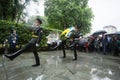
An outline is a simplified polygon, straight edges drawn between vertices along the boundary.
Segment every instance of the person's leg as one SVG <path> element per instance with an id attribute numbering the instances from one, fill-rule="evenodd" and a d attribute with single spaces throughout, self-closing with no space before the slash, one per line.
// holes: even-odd
<path id="1" fill-rule="evenodd" d="M 119 55 L 119 51 L 117 47 L 118 46 L 115 47 L 114 56 L 118 56 Z"/>
<path id="2" fill-rule="evenodd" d="M 106 55 L 106 45 L 104 43 L 103 48 L 103 54 Z"/>
<path id="3" fill-rule="evenodd" d="M 73 46 L 74 52 L 74 56 L 73 60 L 77 60 L 77 55 L 76 44 Z"/>
<path id="4" fill-rule="evenodd" d="M 36 48 L 35 44 L 31 45 L 33 46 L 32 49 L 33 47 L 33 52 L 35 59 L 36 64 L 34 65 L 31 66 L 34 67 L 35 67 L 40 65 L 40 61 L 39 56 L 37 52 L 37 46 Z"/>
<path id="5" fill-rule="evenodd" d="M 64 41 L 62 41 L 62 44 L 63 56 L 62 58 L 66 58 L 65 46 L 66 42 Z"/>
<path id="6" fill-rule="evenodd" d="M 14 59 L 26 50 L 30 48 L 31 46 L 31 44 L 29 43 L 27 44 L 22 48 L 16 52 L 11 54 L 4 54 L 5 56 L 11 60 L 13 60 Z"/>
<path id="7" fill-rule="evenodd" d="M 47 50 L 50 51 L 50 44 L 47 44 Z"/>

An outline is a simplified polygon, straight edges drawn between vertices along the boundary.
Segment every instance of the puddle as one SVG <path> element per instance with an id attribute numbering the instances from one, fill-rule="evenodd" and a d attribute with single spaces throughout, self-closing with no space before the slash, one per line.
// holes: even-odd
<path id="1" fill-rule="evenodd" d="M 52 57 L 46 60 L 48 64 L 54 64 L 59 65 L 57 64 L 61 63 L 62 59 L 58 56 L 50 56 Z"/>
<path id="2" fill-rule="evenodd" d="M 45 75 L 40 75 L 42 76 L 38 76 L 35 80 L 42 80 L 44 76 Z"/>
<path id="3" fill-rule="evenodd" d="M 43 80 L 44 75 L 41 75 L 37 77 L 34 79 L 36 80 Z M 34 80 L 31 76 L 30 78 L 26 79 L 29 80 Z"/>
<path id="4" fill-rule="evenodd" d="M 97 72 L 97 68 L 92 68 L 90 72 L 90 74 L 93 74 L 96 70 Z"/>
<path id="5" fill-rule="evenodd" d="M 112 80 L 106 76 L 102 77 L 97 76 L 100 74 L 103 75 L 109 74 L 107 75 L 113 75 L 113 72 L 110 70 L 101 70 L 96 68 L 92 68 L 90 72 L 91 76 L 91 80 Z"/>
<path id="6" fill-rule="evenodd" d="M 0 67 L 3 67 L 2 63 L 1 65 L 0 63 Z"/>
<path id="7" fill-rule="evenodd" d="M 119 68 L 120 70 L 120 65 Z"/>
<path id="8" fill-rule="evenodd" d="M 113 75 L 112 71 L 110 70 L 109 69 L 108 74 Z"/>
<path id="9" fill-rule="evenodd" d="M 27 80 L 32 80 L 32 78 L 28 78 Z"/>
<path id="10" fill-rule="evenodd" d="M 111 79 L 107 77 L 103 78 L 101 78 L 96 75 L 92 75 L 91 78 L 91 80 L 111 80 Z"/>

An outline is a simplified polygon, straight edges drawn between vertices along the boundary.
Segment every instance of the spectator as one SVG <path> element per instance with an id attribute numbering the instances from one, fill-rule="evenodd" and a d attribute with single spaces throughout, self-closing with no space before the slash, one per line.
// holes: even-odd
<path id="1" fill-rule="evenodd" d="M 106 55 L 106 51 L 108 40 L 107 42 L 107 37 L 103 34 L 101 39 L 102 45 L 102 51 L 104 55 Z"/>
<path id="2" fill-rule="evenodd" d="M 91 35 L 88 41 L 89 47 L 88 46 L 89 52 L 93 52 L 94 50 L 94 37 L 92 36 Z"/>
<path id="3" fill-rule="evenodd" d="M 116 42 L 114 53 L 114 56 L 118 56 L 120 51 L 120 38 L 118 38 L 117 37 Z"/>
<path id="4" fill-rule="evenodd" d="M 15 52 L 16 48 L 16 46 L 18 38 L 18 34 L 17 34 L 15 29 L 12 29 L 9 36 L 8 37 L 8 41 L 10 45 L 9 47 L 10 49 L 10 53 L 11 53 Z"/>
<path id="5" fill-rule="evenodd" d="M 110 36 L 107 36 L 108 43 L 107 46 L 107 52 L 111 52 L 111 42 L 112 40 Z"/>
<path id="6" fill-rule="evenodd" d="M 115 52 L 117 45 L 117 37 L 115 37 L 117 36 L 113 37 L 112 43 L 112 47 L 114 49 L 112 49 L 114 57 L 115 55 L 116 52 Z"/>

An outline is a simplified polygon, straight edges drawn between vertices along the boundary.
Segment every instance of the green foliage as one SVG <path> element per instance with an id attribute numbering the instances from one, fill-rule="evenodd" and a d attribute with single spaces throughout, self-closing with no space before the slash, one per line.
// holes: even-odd
<path id="1" fill-rule="evenodd" d="M 0 34 L 1 32 L 0 37 L 1 35 L 0 39 L 0 43 L 3 43 L 5 39 L 6 39 L 9 34 L 11 29 L 16 29 L 18 34 L 19 34 L 19 42 L 18 40 L 19 44 L 25 44 L 27 41 L 28 43 L 28 41 L 30 38 L 31 34 L 29 30 L 29 28 L 24 25 L 20 24 L 16 24 L 16 23 L 8 21 L 0 20 Z M 17 28 L 16 26 L 17 25 Z"/>
<path id="2" fill-rule="evenodd" d="M 91 8 L 89 8 L 88 4 L 87 6 L 88 0 L 45 0 L 45 15 L 47 16 L 49 25 L 51 26 L 49 27 L 56 28 L 62 30 L 67 27 L 71 25 L 80 25 L 78 26 L 80 30 L 83 34 L 85 34 L 89 32 L 90 32 L 91 26 L 91 22 L 93 18 L 93 16 Z"/>
<path id="3" fill-rule="evenodd" d="M 21 18 L 25 16 L 23 15 L 27 15 L 26 14 L 24 10 L 31 0 L 0 0 L 0 20 L 4 20 L 15 21 L 18 23 Z M 35 2 L 39 0 L 33 0 Z"/>
<path id="4" fill-rule="evenodd" d="M 0 34 L 1 32 L 0 37 L 0 44 L 2 44 L 9 34 L 11 29 L 16 29 L 17 31 L 18 37 L 19 35 L 18 44 L 23 45 L 27 43 L 29 43 L 27 42 L 31 39 L 31 35 L 32 35 L 30 30 L 30 26 L 27 26 L 23 24 L 18 24 L 8 21 L 0 20 Z M 43 38 L 40 44 L 40 48 L 43 47 L 47 46 L 47 42 L 46 44 L 47 40 L 46 37 L 49 33 L 51 31 L 57 31 L 53 29 L 43 28 Z"/>

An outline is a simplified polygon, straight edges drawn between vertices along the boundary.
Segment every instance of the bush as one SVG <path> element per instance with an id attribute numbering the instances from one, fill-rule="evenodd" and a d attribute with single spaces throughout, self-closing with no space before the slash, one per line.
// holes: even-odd
<path id="1" fill-rule="evenodd" d="M 17 31 L 17 33 L 19 37 L 18 42 L 19 45 L 23 45 L 27 43 L 28 43 L 28 42 L 31 38 L 31 32 L 29 28 L 30 28 L 30 27 L 23 24 L 17 24 L 13 22 L 5 21 L 4 20 L 0 20 L 0 34 L 1 32 L 0 37 L 0 44 L 2 44 L 6 38 L 8 36 L 11 29 L 16 29 Z M 47 46 L 47 42 L 46 44 L 47 41 L 46 36 L 48 35 L 50 31 L 57 31 L 54 29 L 43 28 L 43 38 L 40 44 L 40 49 L 42 49 Z"/>

